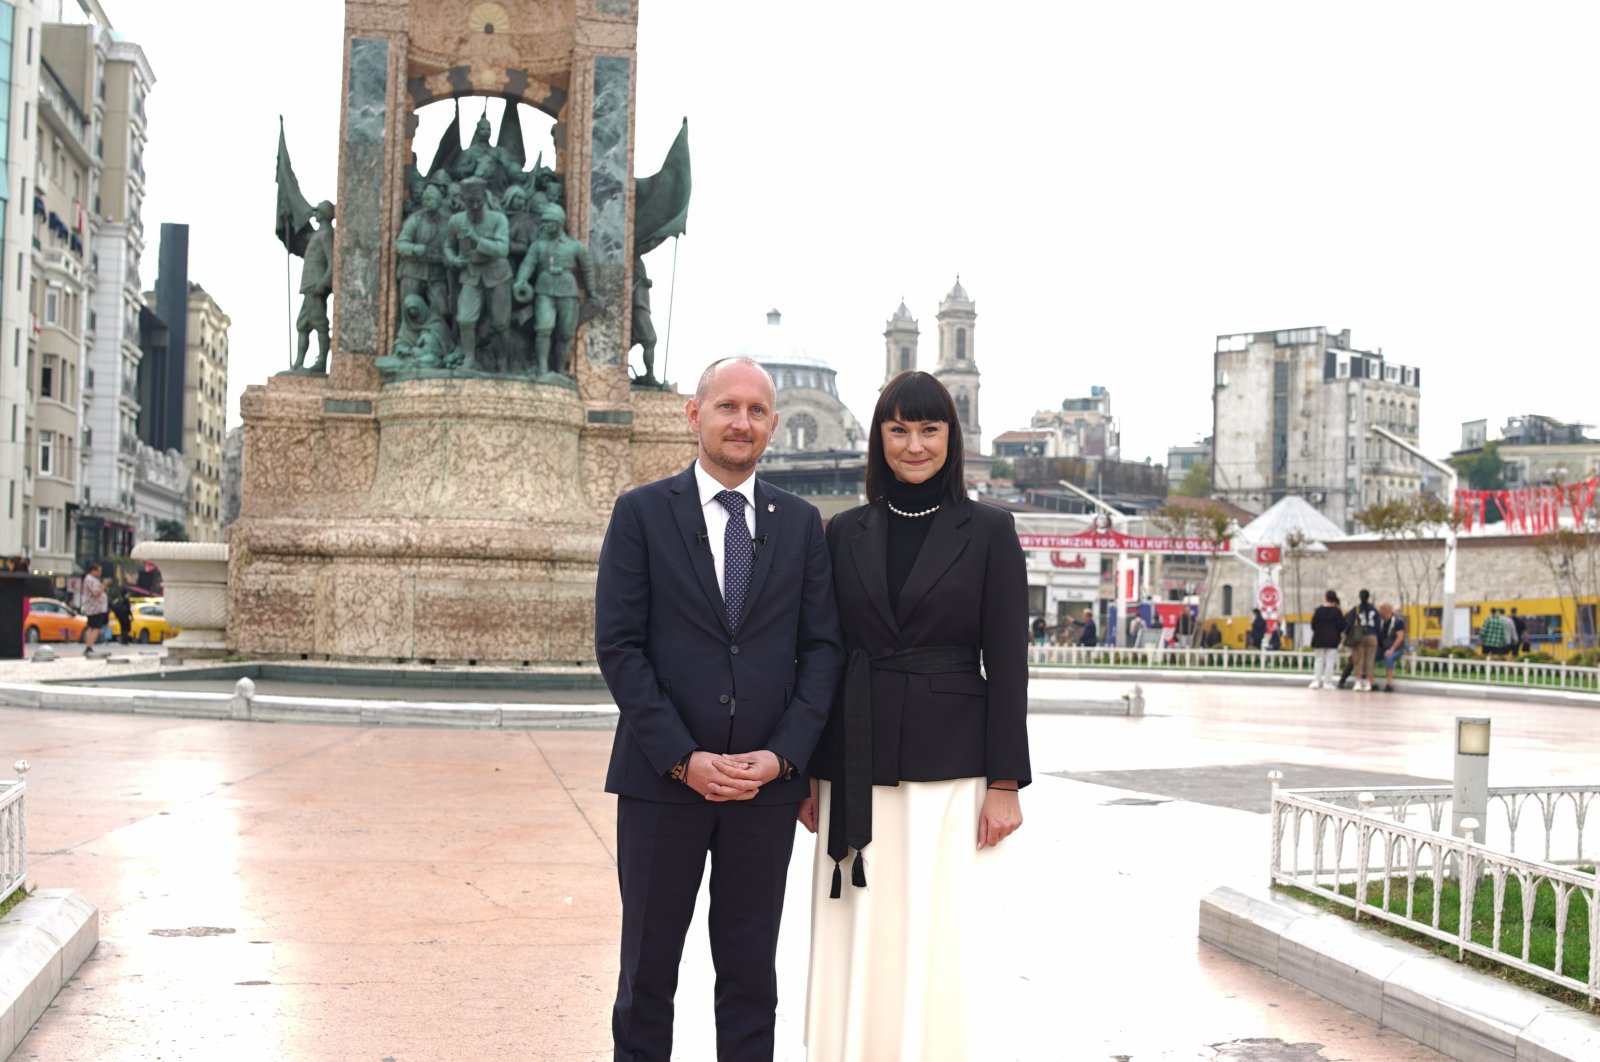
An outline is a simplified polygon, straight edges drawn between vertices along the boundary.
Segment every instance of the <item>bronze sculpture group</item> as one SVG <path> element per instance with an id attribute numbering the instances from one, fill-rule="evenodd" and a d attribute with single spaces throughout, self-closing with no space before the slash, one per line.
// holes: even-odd
<path id="1" fill-rule="evenodd" d="M 376 363 L 387 374 L 445 369 L 459 373 L 542 378 L 568 374 L 578 323 L 596 287 L 585 246 L 566 233 L 561 177 L 538 161 L 524 172 L 520 151 L 490 142 L 491 124 L 485 116 L 479 119 L 470 145 L 456 152 L 454 126 L 448 130 L 427 175 L 416 170 L 405 222 L 396 241 L 403 306 L 399 329 L 390 353 Z M 505 141 L 512 126 L 508 123 L 501 135 Z"/>
<path id="2" fill-rule="evenodd" d="M 598 298 L 586 245 L 566 232 L 565 188 L 561 175 L 537 161 L 526 171 L 515 106 L 508 107 L 498 143 L 493 143 L 487 114 L 479 119 L 468 147 L 459 147 L 459 113 L 444 134 L 427 171 L 413 165 L 402 227 L 394 242 L 401 313 L 391 349 L 374 364 L 387 377 L 444 372 L 554 380 L 572 375 L 572 355 L 579 325 L 607 309 Z M 329 346 L 328 299 L 332 291 L 334 205 L 325 201 L 311 209 L 300 196 L 280 138 L 279 236 L 292 253 L 303 254 L 298 352 L 291 371 L 325 373 Z M 667 238 L 683 233 L 689 190 L 686 122 L 660 174 L 636 180 L 637 220 L 644 225 L 635 234 L 629 347 L 642 346 L 644 371 L 634 383 L 659 387 L 654 374 L 655 331 L 650 318 L 649 281 L 642 256 Z M 313 332 L 319 341 L 316 362 L 304 365 Z"/>

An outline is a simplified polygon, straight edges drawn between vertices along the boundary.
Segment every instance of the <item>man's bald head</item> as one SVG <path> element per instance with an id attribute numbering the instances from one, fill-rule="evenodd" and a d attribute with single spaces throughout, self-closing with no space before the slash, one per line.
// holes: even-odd
<path id="1" fill-rule="evenodd" d="M 773 409 L 776 405 L 776 390 L 774 381 L 765 368 L 751 358 L 743 356 L 736 356 L 717 360 L 709 364 L 702 373 L 697 383 L 694 398 L 697 403 L 703 403 L 717 375 L 726 368 L 735 365 L 749 366 L 765 378 Z"/>

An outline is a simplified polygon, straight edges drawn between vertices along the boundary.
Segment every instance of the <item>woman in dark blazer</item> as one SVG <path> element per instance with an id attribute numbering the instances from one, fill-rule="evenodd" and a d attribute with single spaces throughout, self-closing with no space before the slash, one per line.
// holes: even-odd
<path id="1" fill-rule="evenodd" d="M 1028 618 L 1025 562 L 1010 513 L 965 498 L 960 420 L 948 390 L 930 374 L 909 371 L 892 379 L 881 391 L 868 440 L 867 505 L 834 516 L 826 532 L 848 660 L 846 679 L 813 760 L 813 797 L 801 805 L 801 821 L 818 835 L 806 1032 L 808 1056 L 814 1060 L 970 1057 L 968 1019 L 994 977 L 985 952 L 993 922 L 973 915 L 1002 876 L 999 843 L 1022 824 L 1018 790 L 1030 781 L 1026 719 Z"/>
<path id="2" fill-rule="evenodd" d="M 1310 684 L 1311 689 L 1334 688 L 1336 684 L 1335 673 L 1347 623 L 1336 591 L 1330 589 L 1325 592 L 1325 602 L 1313 611 L 1310 621 L 1312 635 L 1310 643 L 1314 653 L 1314 677 Z"/>

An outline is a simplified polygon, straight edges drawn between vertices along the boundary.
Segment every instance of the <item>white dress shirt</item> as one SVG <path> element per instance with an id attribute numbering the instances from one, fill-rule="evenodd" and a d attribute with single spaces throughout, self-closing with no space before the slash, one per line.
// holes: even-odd
<path id="1" fill-rule="evenodd" d="M 732 489 L 745 497 L 744 513 L 748 532 L 754 539 L 754 472 L 737 486 L 729 488 L 715 480 L 697 460 L 694 469 L 707 532 L 707 544 L 712 554 L 719 591 L 724 585 L 724 542 L 729 512 L 716 497 L 721 491 Z"/>

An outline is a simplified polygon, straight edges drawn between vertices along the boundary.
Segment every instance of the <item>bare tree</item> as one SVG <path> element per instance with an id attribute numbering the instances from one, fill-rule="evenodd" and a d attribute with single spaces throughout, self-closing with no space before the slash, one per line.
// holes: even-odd
<path id="1" fill-rule="evenodd" d="M 1283 548 L 1289 560 L 1294 598 L 1294 614 L 1304 616 L 1303 593 L 1303 561 L 1312 539 L 1297 527 L 1286 534 Z M 1300 631 L 1297 625 L 1295 642 L 1296 646 L 1300 645 Z"/>
<path id="2" fill-rule="evenodd" d="M 1442 529 L 1459 519 L 1450 507 L 1432 495 L 1395 499 L 1369 506 L 1355 513 L 1355 520 L 1380 536 L 1387 548 L 1387 555 L 1394 573 L 1396 591 L 1402 613 L 1410 607 L 1424 609 L 1442 595 L 1443 544 L 1440 540 L 1439 552 L 1427 547 L 1431 543 L 1442 538 Z M 1412 635 L 1422 637 L 1425 616 L 1418 613 Z"/>
<path id="3" fill-rule="evenodd" d="M 1560 595 L 1572 603 L 1577 648 L 1586 649 L 1596 647 L 1595 604 L 1585 605 L 1585 599 L 1600 600 L 1600 526 L 1585 513 L 1585 522 L 1575 529 L 1562 528 L 1540 536 L 1536 543 L 1538 556 L 1551 573 Z"/>
<path id="4" fill-rule="evenodd" d="M 1234 537 L 1235 529 L 1232 519 L 1222 507 L 1212 502 L 1198 508 L 1169 505 L 1154 511 L 1150 519 L 1168 536 L 1200 539 L 1207 543 L 1210 551 L 1206 561 L 1206 574 L 1197 605 L 1194 629 L 1199 633 L 1208 614 L 1208 608 L 1215 581 L 1215 573 L 1219 550 Z"/>

